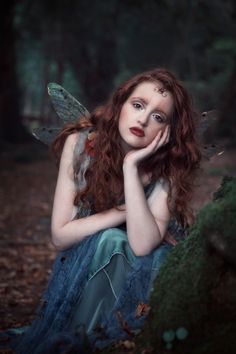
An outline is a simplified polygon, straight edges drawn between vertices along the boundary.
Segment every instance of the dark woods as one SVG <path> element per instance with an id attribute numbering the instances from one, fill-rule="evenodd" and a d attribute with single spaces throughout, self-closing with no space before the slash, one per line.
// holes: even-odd
<path id="1" fill-rule="evenodd" d="M 23 141 L 26 137 L 23 127 L 31 128 L 36 125 L 51 124 L 55 120 L 48 100 L 46 86 L 48 82 L 54 81 L 62 85 L 81 101 L 90 110 L 106 99 L 115 85 L 139 71 L 162 66 L 174 71 L 191 91 L 200 110 L 205 111 L 219 109 L 220 133 L 233 139 L 233 130 L 236 124 L 233 118 L 236 110 L 234 97 L 236 93 L 235 81 L 236 69 L 235 65 L 236 49 L 236 14 L 234 0 L 209 2 L 204 0 L 178 1 L 165 0 L 157 1 L 110 0 L 91 2 L 80 0 L 41 1 L 35 0 L 10 1 L 3 0 L 1 4 L 1 35 L 2 33 L 0 64 L 1 75 L 0 94 L 0 139 L 8 141 Z"/>

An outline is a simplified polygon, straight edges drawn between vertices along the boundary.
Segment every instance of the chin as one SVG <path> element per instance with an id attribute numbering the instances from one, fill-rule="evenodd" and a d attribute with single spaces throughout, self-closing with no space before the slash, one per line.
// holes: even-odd
<path id="1" fill-rule="evenodd" d="M 123 137 L 123 143 L 126 150 L 131 150 L 136 149 L 134 150 L 141 149 L 147 146 L 149 144 L 145 144 L 142 142 L 141 141 L 139 142 L 136 137 L 130 136 L 132 137 L 127 137 L 125 140 Z"/>

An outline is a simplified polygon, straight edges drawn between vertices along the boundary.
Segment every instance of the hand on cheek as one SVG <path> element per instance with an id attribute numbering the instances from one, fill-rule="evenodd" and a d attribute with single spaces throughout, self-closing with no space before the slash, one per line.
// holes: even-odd
<path id="1" fill-rule="evenodd" d="M 154 148 L 154 152 L 158 150 L 161 146 L 163 146 L 169 142 L 170 136 L 170 127 L 168 124 L 164 129 L 159 131 L 155 138 L 154 137 L 153 141 L 148 145 L 151 146 Z"/>
<path id="2" fill-rule="evenodd" d="M 160 141 L 161 144 L 164 145 L 168 143 L 169 142 L 170 134 L 170 127 L 171 126 L 167 125 L 162 133 Z"/>
<path id="3" fill-rule="evenodd" d="M 159 148 L 163 146 L 169 142 L 170 134 L 170 126 L 168 125 L 162 130 L 160 130 L 156 136 L 150 144 L 145 147 L 141 149 L 131 151 L 125 156 L 124 163 L 131 163 L 136 166 L 137 166 L 140 161 L 146 158 L 156 152 Z"/>

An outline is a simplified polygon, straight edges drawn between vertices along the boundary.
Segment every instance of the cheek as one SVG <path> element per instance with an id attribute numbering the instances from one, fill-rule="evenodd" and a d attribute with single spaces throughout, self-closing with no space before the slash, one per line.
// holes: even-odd
<path id="1" fill-rule="evenodd" d="M 165 126 L 161 125 L 157 125 L 155 121 L 155 124 L 151 127 L 149 128 L 151 128 L 150 131 L 150 140 L 153 140 L 159 132 L 159 131 L 163 131 L 165 128 Z"/>
<path id="2" fill-rule="evenodd" d="M 118 123 L 119 131 L 122 127 L 123 123 L 123 117 L 122 110 L 119 116 Z"/>
<path id="3" fill-rule="evenodd" d="M 121 110 L 119 117 L 119 129 L 123 127 L 123 126 L 127 124 L 128 118 L 128 110 L 124 105 L 123 108 Z"/>

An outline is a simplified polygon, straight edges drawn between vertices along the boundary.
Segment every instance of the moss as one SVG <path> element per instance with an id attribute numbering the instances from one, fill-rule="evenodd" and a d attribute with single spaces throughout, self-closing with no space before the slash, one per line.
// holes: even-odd
<path id="1" fill-rule="evenodd" d="M 199 217 L 203 226 L 202 231 L 203 237 L 205 237 L 211 246 L 223 257 L 229 262 L 230 262 L 236 266 L 236 240 L 235 236 L 236 224 L 236 185 L 235 180 L 229 178 L 225 178 L 222 183 L 222 187 L 214 194 L 215 202 L 209 205 L 200 212 Z"/>
<path id="2" fill-rule="evenodd" d="M 172 352 L 179 353 L 222 353 L 234 353 L 236 346 L 235 334 L 236 302 L 236 272 L 233 262 L 235 258 L 236 244 L 235 232 L 236 228 L 236 178 L 222 182 L 224 183 L 216 195 L 215 201 L 202 209 L 198 216 L 196 223 L 190 232 L 189 237 L 180 243 L 171 254 L 157 277 L 151 300 L 152 313 L 148 321 L 143 335 L 150 338 L 151 346 L 160 352 L 165 349 L 161 339 L 163 332 L 171 329 L 175 330 L 183 326 L 188 330 L 189 336 L 183 341 L 175 340 Z M 218 237 L 212 238 L 212 235 L 218 235 Z"/>

